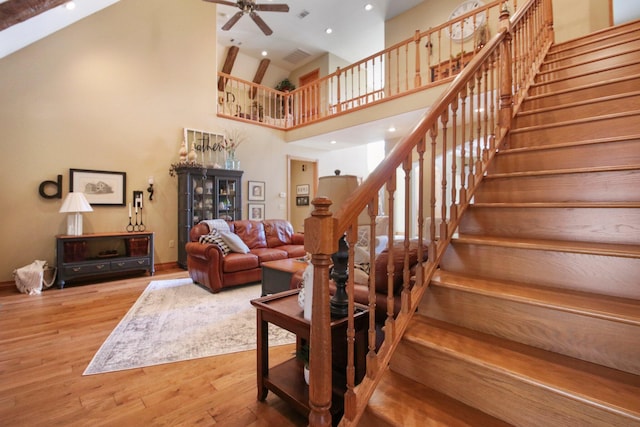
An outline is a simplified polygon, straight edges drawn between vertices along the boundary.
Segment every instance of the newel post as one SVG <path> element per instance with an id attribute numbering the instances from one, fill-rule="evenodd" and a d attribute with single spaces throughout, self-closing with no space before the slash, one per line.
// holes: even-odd
<path id="1" fill-rule="evenodd" d="M 513 75 L 512 74 L 512 61 L 511 42 L 512 38 L 509 18 L 510 14 L 506 1 L 502 7 L 500 15 L 500 24 L 501 28 L 506 28 L 507 32 L 504 40 L 500 46 L 501 67 L 500 74 L 501 78 L 500 85 L 500 100 L 498 121 L 499 126 L 503 131 L 510 128 L 512 116 L 512 107 L 513 103 L 512 88 Z"/>
<path id="2" fill-rule="evenodd" d="M 305 219 L 305 250 L 310 253 L 314 271 L 311 326 L 309 347 L 310 361 L 309 401 L 310 408 L 309 421 L 310 427 L 328 427 L 332 425 L 332 420 L 330 411 L 332 396 L 331 320 L 330 309 L 329 276 L 329 268 L 331 264 L 331 255 L 338 250 L 338 240 L 334 238 L 335 221 L 329 209 L 331 202 L 327 197 L 317 197 L 312 202 L 314 208 L 309 218 Z"/>

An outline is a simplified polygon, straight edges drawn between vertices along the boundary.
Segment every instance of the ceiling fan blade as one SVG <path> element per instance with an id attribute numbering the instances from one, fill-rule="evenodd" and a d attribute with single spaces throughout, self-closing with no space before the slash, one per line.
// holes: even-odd
<path id="1" fill-rule="evenodd" d="M 230 6 L 237 7 L 237 3 L 235 2 L 228 1 L 222 0 L 203 0 L 205 1 L 220 4 Z"/>
<path id="2" fill-rule="evenodd" d="M 226 22 L 222 28 L 222 30 L 227 31 L 231 29 L 238 21 L 241 17 L 242 17 L 243 13 L 242 11 L 238 11 L 227 23 Z"/>
<path id="3" fill-rule="evenodd" d="M 263 32 L 267 36 L 272 34 L 273 32 L 269 26 L 264 22 L 261 17 L 254 12 L 252 10 L 249 15 L 258 26 Z"/>
<path id="4" fill-rule="evenodd" d="M 281 12 L 289 12 L 289 6 L 286 4 L 259 4 L 255 5 L 254 10 L 259 11 Z"/>

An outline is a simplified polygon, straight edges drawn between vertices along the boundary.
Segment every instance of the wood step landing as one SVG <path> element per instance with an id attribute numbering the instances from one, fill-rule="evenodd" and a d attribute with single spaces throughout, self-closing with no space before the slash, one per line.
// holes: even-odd
<path id="1" fill-rule="evenodd" d="M 529 147 L 501 149 L 489 166 L 488 174 L 506 174 L 526 172 L 556 171 L 574 169 L 612 167 L 640 165 L 640 134 L 616 138 L 601 138 L 584 141 L 561 143 L 555 143 L 551 141 L 545 145 Z"/>
<path id="2" fill-rule="evenodd" d="M 640 300 L 640 288 L 637 281 L 640 276 L 640 245 L 616 245 L 596 243 L 479 236 L 460 236 L 453 239 L 439 263 L 443 270 L 480 278 L 528 284 L 534 286 L 547 287 L 606 295 L 615 297 Z"/>
<path id="3" fill-rule="evenodd" d="M 592 33 L 588 35 L 575 39 L 555 44 L 549 49 L 549 55 L 560 56 L 579 52 L 583 49 L 589 51 L 604 45 L 615 43 L 630 37 L 635 39 L 635 35 L 640 29 L 640 19 L 613 27 L 606 28 Z"/>
<path id="4" fill-rule="evenodd" d="M 627 245 L 638 245 L 640 241 L 640 202 L 633 204 L 622 204 L 618 205 L 606 204 L 589 205 L 565 203 L 551 204 L 483 204 L 477 203 L 469 206 L 461 220 L 458 230 L 459 236 L 488 235 L 495 237 L 523 239 L 562 240 L 577 242 L 586 242 Z"/>
<path id="5" fill-rule="evenodd" d="M 640 426 L 640 377 L 573 358 L 561 355 L 436 320 L 417 315 L 404 336 L 390 364 L 390 370 L 419 382 L 481 411 L 512 424 L 525 427 L 554 426 Z M 411 410 L 408 405 L 402 409 Z"/>
<path id="6" fill-rule="evenodd" d="M 579 101 L 586 101 L 601 97 L 622 94 L 637 90 L 640 86 L 640 74 L 632 74 L 602 81 L 595 82 L 549 93 L 545 93 L 538 95 L 532 95 L 528 94 L 520 108 L 519 112 L 524 113 L 535 110 L 555 107 Z"/>
<path id="7" fill-rule="evenodd" d="M 416 427 L 431 426 L 464 427 L 507 427 L 512 425 L 488 415 L 406 377 L 388 370 L 379 384 L 370 400 L 358 426 L 367 427 L 373 426 L 380 427 Z"/>
<path id="8" fill-rule="evenodd" d="M 520 283 L 477 278 L 441 270 L 435 275 L 417 311 L 422 315 L 467 328 L 623 371 L 640 375 L 640 317 L 640 301 L 544 287 L 525 285 Z"/>
<path id="9" fill-rule="evenodd" d="M 517 148 L 546 145 L 553 143 L 561 143 L 587 141 L 599 138 L 622 138 L 640 134 L 640 111 L 631 111 L 626 113 L 596 115 L 595 117 L 549 123 L 541 125 L 513 129 L 510 135 L 509 148 Z"/>
<path id="10" fill-rule="evenodd" d="M 586 69 L 563 78 L 555 78 L 551 75 L 543 81 L 536 80 L 530 87 L 528 94 L 534 96 L 551 93 L 563 90 L 568 90 L 580 86 L 608 81 L 614 79 L 637 74 L 640 72 L 640 58 L 636 58 L 625 63 L 616 63 L 614 67 L 595 69 Z"/>
<path id="11" fill-rule="evenodd" d="M 542 125 L 558 122 L 589 118 L 600 115 L 609 114 L 624 113 L 630 111 L 640 110 L 640 91 L 634 91 L 621 94 L 617 94 L 582 100 L 578 100 L 562 105 L 557 105 L 540 109 L 519 112 L 513 120 L 513 126 L 518 128 Z"/>

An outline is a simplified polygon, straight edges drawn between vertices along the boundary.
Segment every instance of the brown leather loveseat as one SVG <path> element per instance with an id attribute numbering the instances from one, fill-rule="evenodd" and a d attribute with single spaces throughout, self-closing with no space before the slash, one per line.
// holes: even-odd
<path id="1" fill-rule="evenodd" d="M 207 222 L 201 222 L 193 227 L 190 232 L 190 241 L 186 246 L 188 271 L 193 281 L 207 287 L 213 292 L 218 292 L 222 288 L 261 281 L 261 263 L 280 259 L 304 257 L 306 253 L 304 246 L 304 235 L 300 233 L 295 233 L 292 226 L 288 221 L 280 219 L 272 219 L 263 221 L 243 220 L 227 222 L 229 231 L 239 238 L 246 246 L 247 253 L 230 251 L 225 255 L 223 249 L 215 243 L 200 243 L 201 236 L 210 234 L 211 230 Z"/>

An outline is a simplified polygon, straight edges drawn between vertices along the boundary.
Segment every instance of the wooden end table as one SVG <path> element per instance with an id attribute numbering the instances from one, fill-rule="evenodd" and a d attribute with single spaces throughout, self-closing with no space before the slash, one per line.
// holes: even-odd
<path id="1" fill-rule="evenodd" d="M 297 338 L 297 349 L 306 341 L 310 340 L 310 323 L 303 316 L 303 311 L 297 303 L 298 290 L 292 290 L 251 300 L 251 304 L 257 308 L 257 398 L 261 401 L 266 400 L 269 389 L 304 415 L 309 414 L 309 390 L 303 378 L 303 363 L 295 357 L 271 368 L 269 366 L 268 324 L 271 323 L 295 334 Z M 331 321 L 332 339 L 333 393 L 332 414 L 339 419 L 342 415 L 344 395 L 346 388 L 346 339 L 347 317 Z M 356 383 L 361 381 L 366 371 L 368 309 L 364 305 L 356 304 L 356 313 L 354 318 L 355 336 L 354 354 Z"/>
<path id="2" fill-rule="evenodd" d="M 308 265 L 308 263 L 294 258 L 285 259 L 265 262 L 261 263 L 262 271 L 262 296 L 273 294 L 289 290 L 292 276 L 299 271 L 304 271 Z"/>

